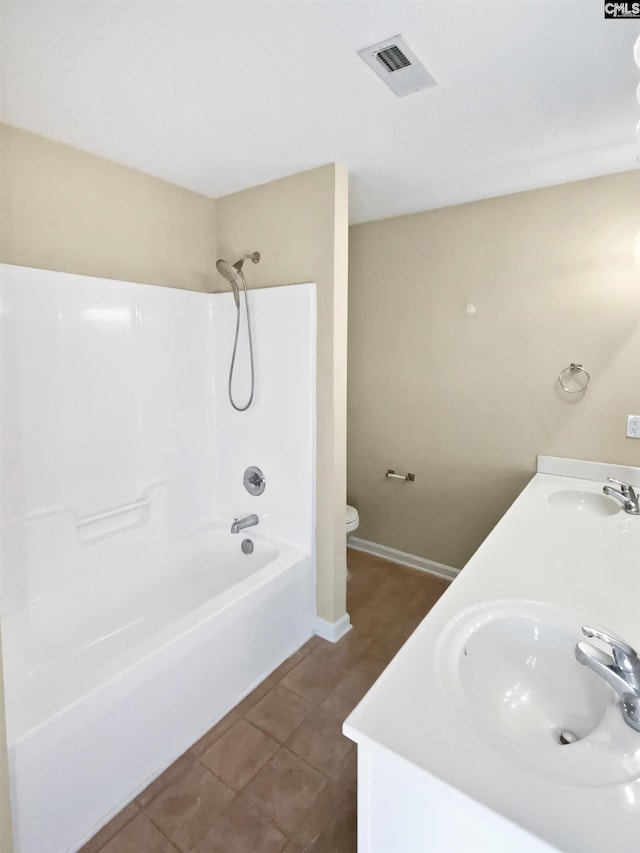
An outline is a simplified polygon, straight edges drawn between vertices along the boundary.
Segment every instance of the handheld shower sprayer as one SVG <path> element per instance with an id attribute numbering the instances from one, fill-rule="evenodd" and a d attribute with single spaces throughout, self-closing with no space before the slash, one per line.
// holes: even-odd
<path id="1" fill-rule="evenodd" d="M 230 264 L 225 259 L 219 259 L 216 264 L 217 271 L 228 281 L 232 289 L 236 306 L 239 309 L 238 271 L 235 266 Z"/>
<path id="2" fill-rule="evenodd" d="M 228 282 L 232 289 L 236 307 L 236 324 L 235 337 L 228 381 L 228 394 L 231 405 L 238 411 L 244 411 L 249 408 L 253 399 L 255 384 L 253 350 L 246 281 L 242 268 L 245 261 L 250 259 L 256 265 L 261 259 L 260 253 L 256 251 L 244 255 L 233 264 L 223 259 L 218 259 L 216 263 L 217 270 Z M 232 384 L 238 342 L 240 322 L 240 304 L 239 287 L 241 283 L 244 293 L 249 346 L 251 381 L 251 387 L 249 399 L 245 406 L 238 406 L 233 399 Z"/>
<path id="3" fill-rule="evenodd" d="M 255 252 L 246 254 L 233 264 L 223 259 L 218 259 L 216 264 L 217 271 L 228 281 L 231 286 L 237 308 L 239 308 L 239 286 L 238 282 L 244 262 L 249 259 L 256 265 L 260 260 L 260 252 Z"/>

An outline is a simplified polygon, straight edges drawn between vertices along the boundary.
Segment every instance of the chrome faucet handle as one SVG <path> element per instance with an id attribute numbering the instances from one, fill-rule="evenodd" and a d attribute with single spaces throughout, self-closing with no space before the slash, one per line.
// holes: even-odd
<path id="1" fill-rule="evenodd" d="M 621 491 L 624 496 L 628 496 L 632 500 L 636 501 L 636 495 L 633 487 L 628 483 L 619 480 L 614 478 L 608 477 L 607 480 L 608 482 L 619 486 Z"/>
<path id="2" fill-rule="evenodd" d="M 634 648 L 615 635 L 597 629 L 587 625 L 582 625 L 582 633 L 589 638 L 596 638 L 608 644 L 612 650 L 614 662 L 618 669 L 625 672 L 634 673 L 640 670 L 640 660 Z"/>

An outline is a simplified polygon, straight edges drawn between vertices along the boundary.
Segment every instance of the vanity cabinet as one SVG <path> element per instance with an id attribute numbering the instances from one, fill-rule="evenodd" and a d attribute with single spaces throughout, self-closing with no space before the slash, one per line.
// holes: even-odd
<path id="1" fill-rule="evenodd" d="M 640 486 L 640 469 L 540 456 L 536 475 L 346 721 L 342 730 L 358 744 L 358 853 L 485 853 L 562 850 L 583 853 L 638 853 L 640 842 L 640 733 L 624 722 L 619 695 L 598 675 L 575 659 L 575 644 L 582 639 L 583 624 L 606 630 L 640 651 L 640 517 L 626 513 L 621 503 L 601 491 L 609 476 Z"/>

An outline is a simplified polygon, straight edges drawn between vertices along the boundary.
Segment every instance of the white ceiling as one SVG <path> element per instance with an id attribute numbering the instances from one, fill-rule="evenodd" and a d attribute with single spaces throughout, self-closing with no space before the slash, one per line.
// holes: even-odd
<path id="1" fill-rule="evenodd" d="M 407 2 L 232 0 L 154 2 L 67 2 L 2 2 L 2 119 L 8 123 L 103 156 L 213 197 L 337 160 L 350 170 L 351 222 L 359 222 L 635 168 L 638 70 L 631 53 L 640 25 L 630 20 L 603 20 L 602 0 L 437 0 Z M 436 87 L 399 99 L 359 59 L 356 50 L 400 32 L 439 83 Z"/>

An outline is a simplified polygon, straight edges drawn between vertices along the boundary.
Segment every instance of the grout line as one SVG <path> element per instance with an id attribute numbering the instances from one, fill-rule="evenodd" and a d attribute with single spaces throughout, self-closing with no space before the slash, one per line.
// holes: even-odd
<path id="1" fill-rule="evenodd" d="M 188 851 L 192 850 L 217 824 L 236 801 L 240 797 L 235 796 L 230 802 L 223 810 L 209 827 L 189 846 Z M 217 775 L 215 778 L 218 779 Z"/>
<path id="2" fill-rule="evenodd" d="M 309 717 L 314 710 L 318 707 L 320 703 L 316 703 L 305 716 L 290 732 L 285 741 L 281 740 L 272 733 L 261 727 L 259 723 L 249 720 L 246 721 L 252 725 L 265 735 L 275 742 L 280 746 L 285 746 L 287 742 Z M 293 694 L 301 698 L 305 698 L 299 696 L 299 694 Z"/>
<path id="3" fill-rule="evenodd" d="M 161 789 L 145 804 L 139 803 L 136 798 L 133 802 L 138 806 L 138 808 L 146 812 L 146 809 L 162 794 L 166 791 L 166 789 L 179 780 L 184 776 L 189 768 L 187 765 L 175 778 L 165 783 Z M 188 750 L 180 756 L 159 776 L 150 784 L 152 785 L 156 783 L 176 762 L 181 760 L 189 751 Z M 196 758 L 195 756 L 191 756 L 191 758 Z"/>
<path id="4" fill-rule="evenodd" d="M 262 817 L 282 834 L 285 836 L 286 840 L 284 847 L 281 849 L 284 849 L 290 841 L 294 841 L 296 840 L 293 835 L 277 822 L 277 821 L 273 816 L 266 813 L 261 810 L 258 805 L 251 802 L 246 798 L 241 796 L 240 799 L 248 806 L 253 809 Z"/>
<path id="5" fill-rule="evenodd" d="M 256 810 L 259 814 L 271 823 L 281 832 L 285 835 L 287 839 L 293 841 L 298 844 L 300 843 L 294 833 L 278 823 L 275 817 L 263 809 L 260 803 L 254 802 L 247 798 L 243 797 L 246 803 Z M 326 781 L 311 802 L 310 807 L 326 786 Z"/>
<path id="6" fill-rule="evenodd" d="M 163 836 L 178 853 L 184 853 L 181 849 L 156 822 L 151 815 L 147 814 L 145 810 L 141 810 L 141 812 Z"/>
<path id="7" fill-rule="evenodd" d="M 242 797 L 246 802 L 260 813 L 264 817 L 276 826 L 276 828 L 286 836 L 288 840 L 297 843 L 306 853 L 307 848 L 301 843 L 293 832 L 288 830 L 277 822 L 274 816 L 263 810 L 259 803 L 255 803 L 245 797 Z M 294 751 L 283 745 L 280 749 L 287 749 L 291 754 L 310 768 L 324 777 L 324 783 L 318 792 L 314 797 L 305 812 L 309 810 L 316 800 L 325 789 L 328 784 L 335 780 L 323 771 L 311 764 L 305 759 Z M 260 771 L 258 771 L 252 779 L 256 777 Z M 279 753 L 276 753 L 271 760 Z"/>
<path id="8" fill-rule="evenodd" d="M 298 759 L 302 761 L 309 767 L 315 771 L 320 773 L 324 776 L 327 781 L 331 781 L 332 777 L 331 777 L 325 772 L 316 767 L 292 749 L 286 746 L 286 743 L 282 748 L 286 750 L 293 755 Z"/>
<path id="9" fill-rule="evenodd" d="M 238 792 L 227 783 L 222 780 L 202 762 L 200 762 L 199 757 L 193 755 L 193 763 L 198 763 L 210 773 L 218 781 L 233 792 L 235 796 L 223 810 L 213 824 L 205 830 L 203 834 L 196 839 L 189 847 L 190 850 L 210 831 L 235 801 L 238 797 Z M 176 844 L 162 827 L 154 820 L 153 816 L 146 811 L 146 807 L 140 807 L 141 811 L 179 853 L 184 853 L 181 847 Z M 153 802 L 163 793 L 173 784 L 183 777 L 189 768 L 186 768 L 184 772 L 162 789 L 163 790 L 146 805 L 149 806 Z"/>
<path id="10" fill-rule="evenodd" d="M 295 840 L 288 830 L 287 830 L 277 822 L 274 816 L 263 810 L 259 804 L 252 801 L 246 797 L 241 797 L 245 802 L 259 813 L 260 815 L 271 823 L 289 839 Z"/>
<path id="11" fill-rule="evenodd" d="M 114 834 L 105 839 L 105 840 L 94 852 L 98 853 L 104 849 L 106 845 L 116 838 L 118 834 L 136 818 L 142 811 L 139 805 L 133 799 L 132 803 L 136 806 L 137 810 Z M 99 830 L 89 839 L 85 843 L 78 853 L 82 853 L 82 849 L 93 840 L 93 838 L 109 826 L 109 824 L 117 817 L 117 813 L 109 822 Z M 127 808 L 131 803 L 124 807 Z"/>
<path id="12" fill-rule="evenodd" d="M 223 779 L 209 767 L 197 757 L 195 760 L 197 761 L 217 780 L 226 787 L 230 789 L 236 796 L 241 796 L 244 790 L 247 786 L 258 774 L 262 768 L 267 765 L 273 756 L 270 757 L 249 779 L 241 788 L 238 788 Z M 278 750 L 276 750 L 275 756 Z"/>

